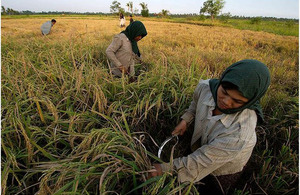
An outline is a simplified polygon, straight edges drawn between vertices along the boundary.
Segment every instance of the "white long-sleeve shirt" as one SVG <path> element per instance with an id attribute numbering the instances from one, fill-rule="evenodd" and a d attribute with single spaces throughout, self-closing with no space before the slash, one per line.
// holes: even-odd
<path id="1" fill-rule="evenodd" d="M 196 149 L 189 156 L 173 159 L 173 166 L 178 172 L 178 178 L 180 182 L 191 181 L 197 182 L 209 174 L 212 174 L 216 176 L 236 173 L 241 171 L 249 159 L 256 143 L 256 136 L 255 129 L 257 121 L 257 116 L 255 111 L 248 109 L 232 114 L 224 114 L 213 116 L 212 112 L 215 108 L 215 103 L 209 85 L 209 80 L 201 80 L 196 88 L 193 96 L 193 100 L 188 108 L 182 118 L 184 120 L 189 124 L 195 121 L 195 125 L 191 143 L 192 148 Z M 169 171 L 171 167 L 170 163 L 163 163 L 161 166 L 164 172 Z M 195 144 L 199 147 L 194 148 Z"/>
<path id="2" fill-rule="evenodd" d="M 46 21 L 48 22 L 43 23 L 41 27 L 41 30 L 44 35 L 45 35 L 49 34 L 51 29 L 53 25 L 51 21 Z"/>

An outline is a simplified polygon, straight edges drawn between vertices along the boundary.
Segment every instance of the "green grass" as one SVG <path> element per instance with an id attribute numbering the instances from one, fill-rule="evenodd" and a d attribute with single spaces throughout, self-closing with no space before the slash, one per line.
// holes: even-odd
<path id="1" fill-rule="evenodd" d="M 252 24 L 250 20 L 230 19 L 228 22 L 228 24 L 235 28 L 244 30 L 261 31 L 287 36 L 299 36 L 299 23 L 292 20 L 290 21 L 271 21 L 261 20 L 261 22 Z"/>

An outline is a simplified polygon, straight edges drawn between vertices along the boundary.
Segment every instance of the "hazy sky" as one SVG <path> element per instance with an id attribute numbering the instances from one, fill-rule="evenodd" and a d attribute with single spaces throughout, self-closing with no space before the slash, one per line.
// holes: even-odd
<path id="1" fill-rule="evenodd" d="M 225 0 L 225 5 L 221 13 L 231 12 L 231 15 L 248 16 L 266 16 L 271 17 L 294 18 L 299 19 L 299 0 Z M 6 8 L 8 7 L 18 11 L 23 11 L 27 10 L 34 11 L 62 11 L 85 12 L 102 12 L 106 13 L 110 12 L 110 6 L 114 0 L 1 0 L 1 5 Z M 118 0 L 121 4 L 121 6 L 127 10 L 126 3 L 133 1 L 133 8 L 141 9 L 140 3 L 144 2 L 148 5 L 149 13 L 159 13 L 163 9 L 169 10 L 171 14 L 195 13 L 199 13 L 200 8 L 206 0 L 136 0 Z"/>

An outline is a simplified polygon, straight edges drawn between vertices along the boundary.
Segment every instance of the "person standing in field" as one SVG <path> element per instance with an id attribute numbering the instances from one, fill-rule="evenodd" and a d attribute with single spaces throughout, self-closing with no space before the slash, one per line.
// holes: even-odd
<path id="1" fill-rule="evenodd" d="M 50 20 L 52 21 L 48 21 L 42 24 L 41 29 L 42 35 L 48 35 L 49 34 L 52 27 L 56 22 L 56 20 L 54 19 Z"/>
<path id="2" fill-rule="evenodd" d="M 122 12 L 121 14 L 120 12 L 120 19 L 119 17 L 120 23 L 120 27 L 122 27 L 120 28 L 125 27 L 125 22 L 126 24 L 125 17 Z"/>
<path id="3" fill-rule="evenodd" d="M 134 64 L 135 66 L 135 60 L 141 60 L 141 55 L 138 47 L 137 42 L 147 35 L 146 29 L 143 23 L 139 21 L 134 21 L 131 25 L 127 26 L 127 28 L 119 34 L 115 35 L 111 43 L 106 50 L 106 54 L 110 63 L 109 62 L 109 66 L 111 73 L 118 77 L 122 77 L 122 74 L 131 76 L 135 76 Z"/>
<path id="4" fill-rule="evenodd" d="M 132 14 L 130 14 L 130 24 L 134 21 L 132 17 Z"/>
<path id="5" fill-rule="evenodd" d="M 173 169 L 177 170 L 179 182 L 194 182 L 201 181 L 206 185 L 199 185 L 198 189 L 201 195 L 206 194 L 227 194 L 230 188 L 236 183 L 251 155 L 256 142 L 256 136 L 255 129 L 258 122 L 263 122 L 263 114 L 260 104 L 260 100 L 266 92 L 270 84 L 270 73 L 266 65 L 256 60 L 243 60 L 235 63 L 228 67 L 223 73 L 220 79 L 201 80 L 194 91 L 193 100 L 188 108 L 181 118 L 181 122 L 173 130 L 172 135 L 182 135 L 187 131 L 189 124 L 194 124 L 194 130 L 191 142 L 189 155 L 179 158 L 174 159 L 172 166 L 170 163 L 154 164 L 154 169 L 149 173 L 149 178 L 160 175 L 164 172 L 172 172 Z"/>

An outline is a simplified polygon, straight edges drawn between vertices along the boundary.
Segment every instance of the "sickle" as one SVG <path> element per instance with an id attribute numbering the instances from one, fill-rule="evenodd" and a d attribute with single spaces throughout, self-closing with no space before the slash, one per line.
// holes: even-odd
<path id="1" fill-rule="evenodd" d="M 176 137 L 176 144 L 175 142 L 174 147 L 178 142 L 178 136 L 176 135 L 174 135 L 170 137 L 165 140 L 161 145 L 158 151 L 158 158 L 162 157 L 161 156 L 161 153 L 164 146 L 171 140 L 175 137 Z"/>

